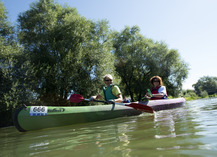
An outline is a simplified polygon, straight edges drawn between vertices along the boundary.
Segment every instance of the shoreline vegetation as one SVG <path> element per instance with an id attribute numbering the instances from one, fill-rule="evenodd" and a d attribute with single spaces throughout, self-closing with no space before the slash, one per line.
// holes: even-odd
<path id="1" fill-rule="evenodd" d="M 192 90 L 188 90 L 192 92 L 187 92 L 186 94 L 185 90 L 182 94 L 183 94 L 182 97 L 184 97 L 186 100 L 187 101 L 195 100 L 200 99 L 215 98 L 217 98 L 217 94 L 215 93 L 216 94 L 207 95 L 209 94 L 199 96 Z"/>
<path id="2" fill-rule="evenodd" d="M 207 93 L 210 91 L 211 87 L 205 86 L 205 88 L 204 86 L 202 90 L 200 87 L 200 90 L 186 89 L 188 90 L 182 90 L 181 96 L 185 98 L 186 100 L 187 101 L 200 99 L 207 98 L 213 98 L 217 97 L 217 93 L 213 92 Z M 204 85 L 203 83 L 202 85 Z M 215 91 L 214 89 L 213 91 Z M 213 94 L 210 94 L 211 93 Z"/>
<path id="3" fill-rule="evenodd" d="M 217 98 L 217 94 L 212 94 L 214 95 L 209 95 L 205 97 L 201 97 L 197 96 L 198 97 L 192 97 L 187 96 L 185 97 L 184 95 L 184 97 L 186 100 L 187 101 L 195 100 L 200 99 L 204 99 L 213 98 Z"/>

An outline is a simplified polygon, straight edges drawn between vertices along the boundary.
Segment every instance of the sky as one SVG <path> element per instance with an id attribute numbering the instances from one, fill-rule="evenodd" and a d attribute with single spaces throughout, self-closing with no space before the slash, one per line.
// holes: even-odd
<path id="1" fill-rule="evenodd" d="M 208 76 L 212 76 L 217 77 L 217 4 L 217 0 L 59 0 L 58 3 L 62 5 L 67 5 L 76 9 L 80 15 L 94 21 L 103 20 L 108 20 L 111 30 L 121 31 L 127 26 L 131 27 L 137 25 L 140 29 L 140 33 L 145 37 L 150 38 L 155 41 L 162 41 L 167 45 L 169 49 L 176 49 L 179 53 L 181 57 L 189 66 L 189 73 L 188 77 L 183 84 L 183 89 L 193 89 L 192 85 L 196 83 L 201 77 Z M 20 13 L 30 9 L 30 4 L 33 2 L 37 2 L 37 0 L 0 0 L 3 2 L 5 7 L 8 11 L 8 18 L 12 25 L 16 25 L 16 21 Z"/>

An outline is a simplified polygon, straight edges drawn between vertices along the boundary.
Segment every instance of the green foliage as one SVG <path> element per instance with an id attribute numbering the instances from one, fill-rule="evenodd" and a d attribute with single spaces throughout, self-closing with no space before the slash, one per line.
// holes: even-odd
<path id="1" fill-rule="evenodd" d="M 13 28 L 7 20 L 7 11 L 4 6 L 2 2 L 0 2 L 0 55 L 0 121 L 0 126 L 11 125 L 12 123 L 12 113 L 17 101 L 15 100 L 19 99 L 20 100 L 25 100 L 26 96 L 21 98 L 14 94 L 19 92 L 17 91 L 19 84 L 18 78 L 21 76 L 16 74 L 19 71 L 20 67 L 18 69 L 19 60 L 20 56 L 21 48 L 17 46 L 16 41 L 14 37 L 14 30 Z"/>
<path id="2" fill-rule="evenodd" d="M 209 95 L 209 98 L 217 97 L 217 96 L 216 92 L 215 94 Z"/>
<path id="3" fill-rule="evenodd" d="M 208 95 L 207 91 L 202 91 L 200 95 L 201 95 L 202 98 L 204 98 L 208 97 Z"/>
<path id="4" fill-rule="evenodd" d="M 188 72 L 188 68 L 187 64 L 182 61 L 177 51 L 175 50 L 168 50 L 167 46 L 163 43 L 158 42 L 154 42 L 150 39 L 145 38 L 139 33 L 139 29 L 137 26 L 131 27 L 133 28 L 126 27 L 123 31 L 114 33 L 114 42 L 115 54 L 117 58 L 115 64 L 117 73 L 121 76 L 122 80 L 122 84 L 127 95 L 131 96 L 133 102 L 135 97 L 139 101 L 145 93 L 147 88 L 150 88 L 149 80 L 152 76 L 157 75 L 161 76 L 165 85 L 167 86 L 168 92 L 169 95 L 176 96 L 178 95 L 182 85 L 183 80 L 187 77 Z"/>
<path id="5" fill-rule="evenodd" d="M 206 91 L 208 95 L 211 95 L 217 93 L 217 77 L 203 76 L 205 77 L 200 78 L 197 82 L 197 83 L 193 85 L 193 86 L 195 90 L 197 95 L 201 96 L 204 95 L 204 91 Z"/>
<path id="6" fill-rule="evenodd" d="M 1 37 L 2 37 L 6 40 L 11 39 L 13 36 L 13 28 L 10 24 L 7 19 L 8 19 L 8 15 L 7 17 L 8 12 L 5 8 L 5 7 L 1 1 L 0 2 L 0 31 Z"/>
<path id="7" fill-rule="evenodd" d="M 197 95 L 195 92 L 195 90 L 191 90 L 189 89 L 187 90 L 183 90 L 182 93 L 183 95 L 181 96 L 184 96 L 187 101 L 190 100 L 200 99 L 204 98 L 208 98 L 217 97 L 217 94 L 216 93 L 211 95 L 208 95 L 207 91 L 201 91 L 200 95 Z"/>
<path id="8" fill-rule="evenodd" d="M 190 100 L 194 100 L 199 98 L 199 96 L 194 92 L 196 91 L 192 90 L 188 89 L 189 90 L 183 90 L 182 92 L 183 96 L 183 98 L 184 96 L 187 101 Z"/>
<path id="9" fill-rule="evenodd" d="M 19 15 L 19 38 L 21 42 L 25 47 L 25 54 L 27 57 L 28 63 L 26 67 L 26 79 L 33 92 L 34 90 L 40 100 L 45 104 L 65 105 L 68 103 L 67 98 L 72 91 L 77 92 L 84 95 L 84 96 L 93 94 L 99 88 L 101 80 L 98 80 L 106 73 L 113 73 L 114 69 L 113 63 L 114 59 L 113 55 L 111 54 L 112 46 L 108 25 L 106 21 L 93 22 L 79 15 L 76 9 L 67 6 L 63 7 L 55 3 L 51 0 L 43 1 L 45 0 L 41 0 L 38 2 L 32 4 L 31 9 Z"/>

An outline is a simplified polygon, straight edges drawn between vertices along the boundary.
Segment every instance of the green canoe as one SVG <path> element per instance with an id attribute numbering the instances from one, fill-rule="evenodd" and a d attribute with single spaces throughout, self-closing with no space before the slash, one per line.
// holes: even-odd
<path id="1" fill-rule="evenodd" d="M 93 122 L 110 119 L 119 117 L 128 116 L 138 115 L 142 113 L 142 111 L 136 110 L 135 109 L 130 107 L 116 105 L 113 110 L 113 106 L 111 105 L 98 105 L 96 106 L 81 106 L 79 107 L 75 106 L 71 107 L 51 106 L 34 106 L 22 107 L 16 111 L 13 118 L 14 120 L 14 124 L 17 129 L 22 132 L 26 131 L 35 130 L 54 127 L 63 126 L 74 124 L 82 123 Z"/>

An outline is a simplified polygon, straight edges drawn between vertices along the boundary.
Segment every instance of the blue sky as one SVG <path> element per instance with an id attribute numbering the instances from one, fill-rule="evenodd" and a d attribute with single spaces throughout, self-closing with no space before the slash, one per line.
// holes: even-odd
<path id="1" fill-rule="evenodd" d="M 137 25 L 141 29 L 140 33 L 144 35 L 145 37 L 153 39 L 155 41 L 162 41 L 166 43 L 169 49 L 177 49 L 182 59 L 189 64 L 189 75 L 183 85 L 183 89 L 191 89 L 193 84 L 197 82 L 200 77 L 207 76 L 213 76 L 217 77 L 217 4 L 217 0 L 60 0 L 56 1 L 62 5 L 66 4 L 77 9 L 80 15 L 95 21 L 105 19 L 107 19 L 111 28 L 115 30 L 120 31 L 126 27 L 124 26 L 132 26 Z M 8 12 L 9 19 L 13 25 L 15 24 L 19 13 L 23 12 L 30 9 L 30 4 L 36 0 L 1 0 L 4 4 Z"/>

